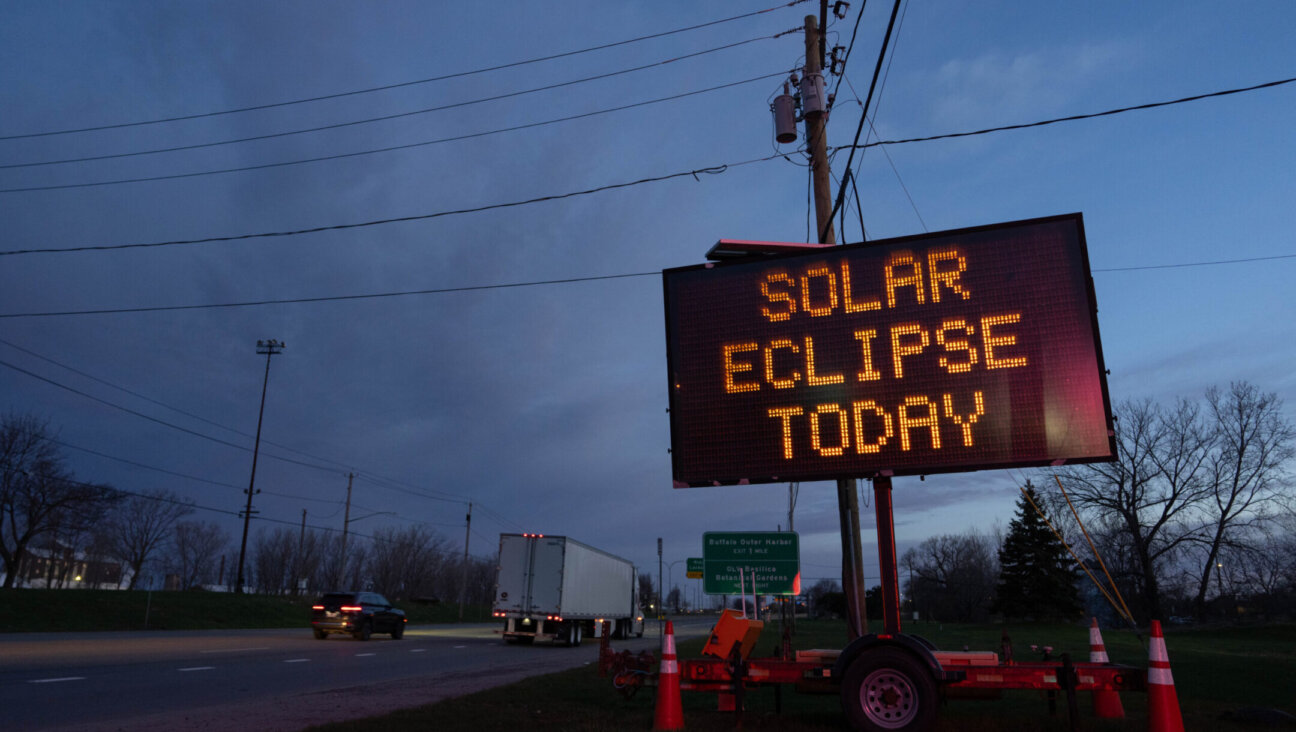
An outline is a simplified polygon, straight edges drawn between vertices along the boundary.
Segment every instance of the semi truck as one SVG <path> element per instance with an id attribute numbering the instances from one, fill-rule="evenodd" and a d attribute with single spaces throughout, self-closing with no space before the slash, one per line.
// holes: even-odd
<path id="1" fill-rule="evenodd" d="M 639 604 L 637 574 L 632 562 L 563 536 L 548 536 L 541 534 L 501 534 L 493 616 L 504 623 L 502 634 L 507 643 L 530 644 L 539 639 L 570 646 L 578 646 L 586 635 L 592 637 L 603 631 L 605 620 L 612 638 L 642 637 L 644 630 L 644 616 Z"/>

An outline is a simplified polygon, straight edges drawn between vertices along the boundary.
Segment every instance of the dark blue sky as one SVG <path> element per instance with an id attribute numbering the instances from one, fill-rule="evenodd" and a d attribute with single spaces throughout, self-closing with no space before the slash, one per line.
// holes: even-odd
<path id="1" fill-rule="evenodd" d="M 459 544 L 467 500 L 476 502 L 471 551 L 489 556 L 501 530 L 565 534 L 652 567 L 658 535 L 666 538 L 666 562 L 699 555 L 702 531 L 773 529 L 786 521 L 786 485 L 671 490 L 660 269 L 696 263 L 717 239 L 807 240 L 807 173 L 798 143 L 775 151 L 767 105 L 804 53 L 799 29 L 811 3 L 632 44 L 479 74 L 465 73 L 769 9 L 774 3 L 178 3 L 133 1 L 10 3 L 0 9 L 0 138 L 0 166 L 203 144 L 412 112 L 654 64 L 652 68 L 538 93 L 311 133 L 183 151 L 0 170 L 0 251 L 148 243 L 312 228 L 438 213 L 520 201 L 726 165 L 723 174 L 688 176 L 557 201 L 307 235 L 148 248 L 0 256 L 0 361 L 188 429 L 250 447 L 263 371 L 257 339 L 286 341 L 271 370 L 263 438 L 301 453 L 265 445 L 257 479 L 257 503 L 263 517 L 337 527 L 349 471 L 359 512 L 398 511 L 353 524 L 354 531 L 421 520 Z M 1245 378 L 1293 403 L 1293 226 L 1296 84 L 1204 101 L 1022 131 L 871 149 L 855 160 L 864 221 L 873 239 L 1083 211 L 1113 399 L 1196 397 L 1207 387 Z M 875 104 L 877 136 L 892 140 L 1046 120 L 1290 78 L 1295 7 L 1276 0 L 1242 5 L 907 3 Z M 195 482 L 67 448 L 77 476 L 133 490 L 168 488 L 205 505 L 238 510 L 251 454 L 154 423 L 3 367 L 0 408 L 46 416 L 68 444 L 213 482 Z M 897 480 L 896 519 L 901 549 L 935 533 L 991 528 L 1010 517 L 1020 470 Z M 890 8 L 869 4 L 828 129 L 830 146 L 851 142 Z M 796 516 L 807 577 L 837 576 L 840 561 L 833 485 L 803 484 Z M 359 300 L 94 315 L 13 315 L 341 296 L 637 274 L 610 280 Z M 302 104 L 151 125 L 37 137 L 24 135 L 265 105 L 444 76 L 448 79 Z M 144 182 L 14 191 L 254 166 L 412 145 L 403 149 L 308 163 Z M 554 124 L 483 134 L 766 77 L 761 81 Z M 230 432 L 51 364 L 34 353 L 244 434 Z M 857 8 L 831 27 L 830 45 L 847 45 Z M 872 517 L 866 508 L 864 547 L 873 577 Z M 842 240 L 862 239 L 853 207 Z M 667 63 L 661 62 L 751 39 L 746 45 Z M 1153 267 L 1247 259 L 1263 261 L 1188 267 Z M 234 518 L 199 513 L 237 533 Z"/>

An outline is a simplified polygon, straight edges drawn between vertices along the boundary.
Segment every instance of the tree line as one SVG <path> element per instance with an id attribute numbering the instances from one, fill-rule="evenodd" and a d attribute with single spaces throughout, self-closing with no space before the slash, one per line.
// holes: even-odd
<path id="1" fill-rule="evenodd" d="M 3 587 L 84 587 L 155 588 L 158 583 L 173 589 L 209 588 L 230 585 L 237 560 L 237 545 L 218 523 L 191 519 L 196 507 L 169 490 L 129 492 L 108 485 L 78 480 L 68 468 L 47 423 L 33 416 L 9 414 L 0 421 L 0 560 L 3 564 Z M 468 603 L 488 603 L 493 599 L 496 560 L 462 556 L 447 539 L 422 526 L 380 528 L 368 537 L 303 527 L 262 528 L 254 535 L 245 567 L 249 589 L 266 594 L 313 594 L 331 590 L 364 589 L 379 592 L 395 600 L 458 601 L 462 590 Z"/>
<path id="2" fill-rule="evenodd" d="M 952 621 L 978 621 L 1005 612 L 1003 583 L 1010 574 L 1022 575 L 1020 531 L 1033 530 L 1033 541 L 1056 541 L 1044 566 L 1034 565 L 1025 577 L 1053 574 L 1051 598 L 1077 589 L 1086 611 L 1097 614 L 1110 604 L 1084 573 L 1085 566 L 1104 584 L 1108 573 L 1130 613 L 1139 621 L 1177 617 L 1204 619 L 1248 614 L 1259 618 L 1296 615 L 1296 506 L 1291 469 L 1296 450 L 1296 429 L 1284 415 L 1280 398 L 1241 381 L 1225 389 L 1211 388 L 1199 399 L 1180 398 L 1167 405 L 1148 399 L 1121 402 L 1114 410 L 1117 457 L 1111 462 L 1063 466 L 1035 472 L 1030 481 L 1032 501 L 1021 500 L 1011 530 L 976 531 L 931 537 L 904 554 L 900 566 L 909 608 L 923 616 Z"/>

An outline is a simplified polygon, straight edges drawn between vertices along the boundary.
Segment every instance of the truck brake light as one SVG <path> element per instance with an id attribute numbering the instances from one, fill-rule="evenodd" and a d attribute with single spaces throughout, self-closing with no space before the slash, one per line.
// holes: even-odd
<path id="1" fill-rule="evenodd" d="M 364 608 L 361 606 L 342 606 L 338 609 L 343 612 L 361 612 Z"/>

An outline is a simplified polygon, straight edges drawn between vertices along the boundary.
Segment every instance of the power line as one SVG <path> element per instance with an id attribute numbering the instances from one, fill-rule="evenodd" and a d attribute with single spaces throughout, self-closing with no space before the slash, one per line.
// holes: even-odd
<path id="1" fill-rule="evenodd" d="M 505 289 L 644 277 L 660 277 L 660 271 L 631 273 L 485 285 L 350 295 L 326 296 L 239 302 L 72 311 L 59 311 L 0 314 L 0 319 L 31 317 L 49 317 L 157 312 L 261 306 L 272 305 L 329 302 Z M 1110 268 L 1093 268 L 1092 273 L 1102 273 L 1226 265 L 1296 258 L 1296 253 L 1260 257 Z M 294 450 L 298 453 L 323 460 L 328 460 Z"/>
<path id="2" fill-rule="evenodd" d="M 890 41 L 902 0 L 895 0 L 875 67 L 869 89 L 861 113 L 861 120 L 857 128 L 847 161 L 846 168 L 851 169 L 854 156 L 855 148 L 864 129 L 870 106 Z M 835 203 L 826 221 L 824 230 L 819 232 L 819 241 L 823 241 L 826 235 L 828 227 L 845 200 L 846 192 L 845 188 L 839 188 Z"/>
<path id="3" fill-rule="evenodd" d="M 755 16 L 788 7 L 792 7 L 807 0 L 793 0 L 783 5 L 676 29 L 566 52 L 466 71 L 448 74 L 416 80 L 292 100 L 216 111 L 148 120 L 103 125 L 72 129 L 0 136 L 0 140 L 22 139 L 133 127 L 212 117 L 334 99 L 425 84 L 527 65 L 606 49 L 694 30 Z"/>
<path id="4" fill-rule="evenodd" d="M 700 174 L 720 174 L 730 168 L 770 160 L 781 156 L 773 155 L 736 163 L 695 169 L 564 193 L 548 195 L 534 198 L 431 213 L 389 218 L 346 224 L 331 225 L 292 230 L 155 242 L 108 245 L 86 245 L 58 248 L 9 250 L 0 252 L 0 256 L 5 256 L 93 251 L 103 251 L 176 246 L 266 238 L 285 237 L 431 219 L 521 206 L 587 195 L 690 176 L 696 180 Z"/>
<path id="5" fill-rule="evenodd" d="M 116 314 L 230 308 L 372 299 L 477 291 L 576 283 L 653 276 L 660 276 L 660 272 L 655 271 L 522 282 L 400 291 L 394 292 L 278 299 L 227 303 L 217 303 L 71 311 L 0 314 L 0 318 L 43 317 Z"/>
<path id="6" fill-rule="evenodd" d="M 84 392 L 0 359 L 0 365 L 56 387 L 70 392 L 99 403 L 169 428 L 219 444 L 247 452 L 252 452 L 250 448 L 174 424 Z M 267 457 L 284 462 L 335 474 L 335 469 L 276 455 L 268 454 Z"/>
<path id="7" fill-rule="evenodd" d="M 117 159 L 209 148 L 285 137 L 386 121 L 453 109 L 547 91 L 631 73 L 741 46 L 759 41 L 776 39 L 783 34 L 755 38 L 680 56 L 653 63 L 549 85 L 460 102 L 398 113 L 308 128 L 209 142 L 127 152 L 44 161 L 0 165 L 0 170 L 38 167 Z"/>
<path id="8" fill-rule="evenodd" d="M 135 467 L 167 475 L 235 490 L 243 490 L 240 486 L 169 470 L 137 461 L 72 444 L 62 440 L 46 437 L 47 441 L 57 445 Z M 332 500 L 309 497 L 264 490 L 259 492 L 264 495 L 323 503 L 338 506 L 342 505 L 340 500 Z"/>
<path id="9" fill-rule="evenodd" d="M 777 153 L 765 157 L 673 173 L 564 193 L 468 208 L 353 223 L 313 227 L 302 229 L 154 242 L 107 245 L 84 245 L 60 248 L 0 250 L 0 256 L 8 256 L 163 247 L 301 235 L 431 219 L 533 204 L 581 196 L 689 176 L 697 178 L 699 174 L 720 174 L 731 168 L 783 158 L 782 154 Z M 1101 112 L 973 131 L 899 140 L 876 141 L 861 147 L 871 147 L 963 137 L 1040 126 L 1149 109 L 1279 86 L 1296 81 L 1295 77 L 1251 86 L 1191 96 L 1175 100 L 1132 106 Z M 834 152 L 849 148 L 841 145 Z"/>
<path id="10" fill-rule="evenodd" d="M 1172 100 L 1149 103 L 1107 110 L 1101 112 L 1081 114 L 1033 122 L 995 127 L 966 132 L 951 133 L 922 137 L 894 140 L 878 141 L 861 145 L 853 145 L 848 147 L 865 148 L 888 145 L 895 145 L 974 136 L 1004 131 L 1041 127 L 1066 122 L 1085 120 L 1135 111 L 1139 111 L 1270 88 L 1296 82 L 1295 77 L 1243 87 L 1190 96 Z M 846 149 L 846 145 L 836 149 Z"/>
<path id="11" fill-rule="evenodd" d="M 169 405 L 49 358 L 0 338 L 2 343 L 29 355 L 73 372 L 84 377 L 157 405 L 244 436 L 250 436 L 239 431 Z M 377 486 L 432 500 L 460 503 L 476 500 L 443 492 L 441 496 L 417 490 L 395 479 L 362 471 L 356 476 Z M 153 466 L 47 438 L 51 442 L 130 465 L 178 477 L 240 490 L 238 486 L 175 472 Z M 267 441 L 268 444 L 314 459 L 346 467 L 342 463 Z M 262 491 L 268 495 L 334 504 L 339 502 L 280 493 L 272 491 Z M 490 511 L 482 506 L 478 500 L 478 506 L 488 515 L 492 515 Z M 496 520 L 505 524 L 510 523 L 496 514 Z M 72 390 L 77 394 L 95 399 L 86 394 Z M 138 416 L 146 416 L 133 411 Z M 53 381 L 48 382 L 60 386 Z M 28 372 L 37 378 L 42 378 Z"/>
<path id="12" fill-rule="evenodd" d="M 379 148 L 278 162 L 164 175 L 42 186 L 34 186 L 0 189 L 0 193 L 16 193 L 75 189 L 134 183 L 184 179 L 231 173 L 256 171 L 312 163 L 352 158 L 416 148 L 535 128 L 608 114 L 681 99 L 783 76 L 790 72 L 786 70 L 747 79 L 682 93 L 574 115 L 490 130 Z"/>

